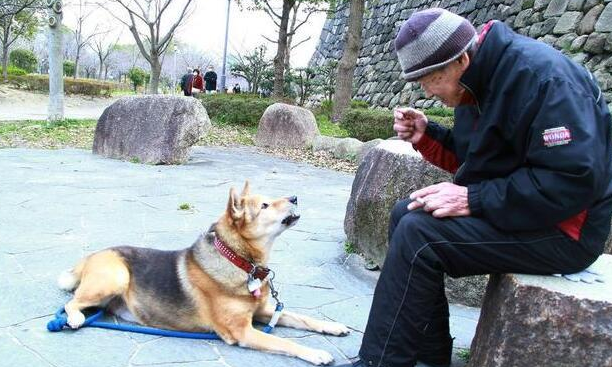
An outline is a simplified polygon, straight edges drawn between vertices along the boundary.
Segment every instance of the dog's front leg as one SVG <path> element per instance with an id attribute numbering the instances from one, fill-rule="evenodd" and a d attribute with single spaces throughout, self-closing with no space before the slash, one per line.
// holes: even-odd
<path id="1" fill-rule="evenodd" d="M 312 331 L 320 333 L 338 336 L 345 336 L 349 334 L 350 330 L 343 324 L 336 322 L 318 320 L 311 317 L 287 311 L 283 311 L 279 319 L 278 324 L 279 325 L 304 330 Z M 266 304 L 256 311 L 254 316 L 257 321 L 268 324 L 274 312 L 274 307 L 268 304 Z"/>
<path id="2" fill-rule="evenodd" d="M 331 354 L 323 350 L 315 349 L 303 346 L 292 341 L 262 332 L 251 327 L 247 327 L 241 334 L 235 336 L 240 346 L 279 354 L 283 354 L 300 358 L 315 365 L 327 365 L 334 361 Z"/>

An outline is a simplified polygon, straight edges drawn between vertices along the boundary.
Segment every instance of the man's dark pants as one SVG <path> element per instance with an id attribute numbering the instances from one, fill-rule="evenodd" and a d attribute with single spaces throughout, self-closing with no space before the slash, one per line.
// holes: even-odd
<path id="1" fill-rule="evenodd" d="M 367 366 L 390 367 L 411 367 L 419 360 L 429 364 L 450 365 L 452 346 L 448 320 L 449 314 L 447 301 L 444 290 L 444 273 L 454 277 L 496 273 L 514 273 L 537 274 L 574 273 L 583 270 L 598 257 L 556 229 L 530 232 L 509 233 L 501 231 L 482 219 L 473 217 L 435 218 L 423 210 L 407 211 L 408 199 L 396 203 L 391 215 L 389 230 L 389 250 L 375 292 L 373 302 L 359 355 Z"/>

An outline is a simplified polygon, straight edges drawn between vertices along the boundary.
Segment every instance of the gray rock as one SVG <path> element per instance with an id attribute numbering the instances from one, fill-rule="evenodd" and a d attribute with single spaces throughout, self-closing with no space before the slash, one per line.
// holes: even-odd
<path id="1" fill-rule="evenodd" d="M 600 2 L 600 0 L 586 0 L 584 6 L 583 5 L 583 10 L 584 12 L 588 12 L 591 8 L 599 4 Z"/>
<path id="2" fill-rule="evenodd" d="M 449 174 L 431 165 L 422 159 L 419 153 L 413 150 L 411 144 L 400 140 L 386 140 L 376 146 L 364 157 L 360 164 L 353 182 L 350 198 L 348 202 L 344 223 L 345 232 L 350 243 L 367 258 L 381 265 L 385 257 L 388 246 L 387 229 L 390 212 L 396 201 L 408 197 L 412 191 L 438 182 L 451 180 Z"/>
<path id="3" fill-rule="evenodd" d="M 604 46 L 604 49 L 609 52 L 612 52 L 612 33 L 608 34 L 608 35 L 606 39 L 606 42 Z M 610 66 L 609 69 L 612 69 Z"/>
<path id="4" fill-rule="evenodd" d="M 612 315 L 612 283 L 574 283 L 558 277 L 508 274 L 491 276 L 483 303 L 480 318 L 471 349 L 470 366 L 488 366 L 505 367 L 516 366 L 595 367 L 612 365 L 612 325 L 610 315 Z M 596 264 L 605 273 L 608 279 L 612 278 L 612 255 L 603 255 Z"/>
<path id="5" fill-rule="evenodd" d="M 573 40 L 570 46 L 570 51 L 575 52 L 580 50 L 584 45 L 585 44 L 588 37 L 587 35 L 582 35 L 580 36 L 579 36 Z"/>
<path id="6" fill-rule="evenodd" d="M 584 46 L 584 51 L 589 52 L 593 54 L 599 54 L 603 53 L 606 40 L 606 35 L 598 33 L 591 33 L 588 38 Z"/>
<path id="7" fill-rule="evenodd" d="M 585 64 L 589 57 L 589 55 L 583 52 L 580 52 L 571 57 L 571 59 L 575 62 L 579 64 Z"/>
<path id="8" fill-rule="evenodd" d="M 595 31 L 600 32 L 612 32 L 612 3 L 608 3 L 603 11 L 600 16 L 596 24 L 595 25 Z"/>
<path id="9" fill-rule="evenodd" d="M 211 125 L 207 112 L 199 100 L 189 97 L 182 97 L 157 95 L 139 96 L 123 97 L 105 109 L 97 124 L 95 134 L 93 146 L 93 153 L 112 158 L 122 159 L 151 164 L 181 164 L 187 161 L 190 147 L 198 141 Z"/>
<path id="10" fill-rule="evenodd" d="M 577 37 L 578 36 L 574 33 L 570 33 L 564 35 L 559 38 L 555 44 L 555 47 L 563 50 L 570 49 L 573 42 Z"/>
<path id="11" fill-rule="evenodd" d="M 526 9 L 520 12 L 519 12 L 514 22 L 514 27 L 517 28 L 522 28 L 527 26 L 531 24 L 530 23 L 529 20 L 533 13 L 533 9 Z"/>
<path id="12" fill-rule="evenodd" d="M 535 11 L 539 11 L 545 9 L 549 4 L 551 0 L 535 0 L 533 7 L 534 12 Z"/>
<path id="13" fill-rule="evenodd" d="M 383 139 L 374 139 L 363 143 L 361 149 L 357 155 L 357 163 L 361 163 L 361 162 L 366 155 L 370 152 L 370 150 L 377 146 L 377 145 L 383 141 Z"/>
<path id="14" fill-rule="evenodd" d="M 567 6 L 567 10 L 570 11 L 581 11 L 584 4 L 585 0 L 570 0 Z"/>
<path id="15" fill-rule="evenodd" d="M 321 135 L 314 137 L 312 144 L 312 150 L 313 152 L 322 151 L 330 151 L 336 146 L 337 142 L 337 140 L 341 140 L 339 138 L 331 137 Z"/>
<path id="16" fill-rule="evenodd" d="M 356 160 L 358 155 L 364 143 L 357 139 L 353 138 L 344 138 L 338 140 L 335 147 L 333 148 L 332 155 L 336 158 L 350 160 Z"/>
<path id="17" fill-rule="evenodd" d="M 313 113 L 307 109 L 291 105 L 280 103 L 275 103 L 267 108 L 261 118 L 255 139 L 256 146 L 282 147 L 303 148 L 310 147 L 315 137 L 320 134 Z"/>
<path id="18" fill-rule="evenodd" d="M 481 275 L 477 276 L 473 276 L 458 278 L 445 277 L 445 286 L 447 299 L 452 303 L 461 304 L 472 307 L 481 307 L 489 277 L 488 275 Z"/>
<path id="19" fill-rule="evenodd" d="M 544 18 L 559 16 L 563 15 L 566 11 L 569 0 L 552 0 L 546 9 L 544 13 Z"/>
<path id="20" fill-rule="evenodd" d="M 583 19 L 581 20 L 576 32 L 580 35 L 588 34 L 594 31 L 596 22 L 603 11 L 605 7 L 603 4 L 598 4 L 587 12 Z"/>
<path id="21" fill-rule="evenodd" d="M 553 30 L 553 34 L 566 34 L 571 32 L 575 32 L 578 25 L 583 16 L 582 12 L 568 12 L 563 14 L 557 23 Z"/>

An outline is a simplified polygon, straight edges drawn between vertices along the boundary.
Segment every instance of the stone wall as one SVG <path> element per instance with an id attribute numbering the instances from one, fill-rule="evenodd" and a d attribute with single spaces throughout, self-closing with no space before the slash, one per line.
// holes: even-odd
<path id="1" fill-rule="evenodd" d="M 465 17 L 478 27 L 492 19 L 502 20 L 518 32 L 547 43 L 562 51 L 575 61 L 584 65 L 597 77 L 612 110 L 612 0 L 444 0 L 440 1 L 426 0 L 371 0 L 366 2 L 366 11 L 364 22 L 363 43 L 355 73 L 354 96 L 375 106 L 392 108 L 398 105 L 411 105 L 421 108 L 441 105 L 440 103 L 424 99 L 424 95 L 416 83 L 408 83 L 401 79 L 401 70 L 394 51 L 393 41 L 400 26 L 415 11 L 433 7 L 442 7 Z M 322 31 L 318 46 L 311 60 L 311 65 L 321 65 L 332 59 L 341 58 L 348 18 L 348 1 L 340 2 L 335 17 L 327 20 Z"/>

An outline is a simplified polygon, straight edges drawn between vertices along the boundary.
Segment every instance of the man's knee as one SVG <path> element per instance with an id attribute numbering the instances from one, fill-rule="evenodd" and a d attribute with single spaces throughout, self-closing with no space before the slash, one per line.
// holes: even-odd
<path id="1" fill-rule="evenodd" d="M 389 241 L 389 255 L 394 256 L 401 255 L 405 258 L 412 258 L 419 250 L 422 247 L 430 241 L 428 234 L 431 230 L 432 225 L 431 220 L 437 220 L 429 214 L 421 210 L 416 210 L 404 214 L 399 220 L 393 233 Z"/>
<path id="2" fill-rule="evenodd" d="M 391 209 L 391 214 L 390 219 L 391 223 L 398 223 L 404 215 L 405 215 L 409 212 L 407 208 L 408 204 L 412 201 L 409 199 L 404 199 L 396 202 L 392 210 Z"/>

